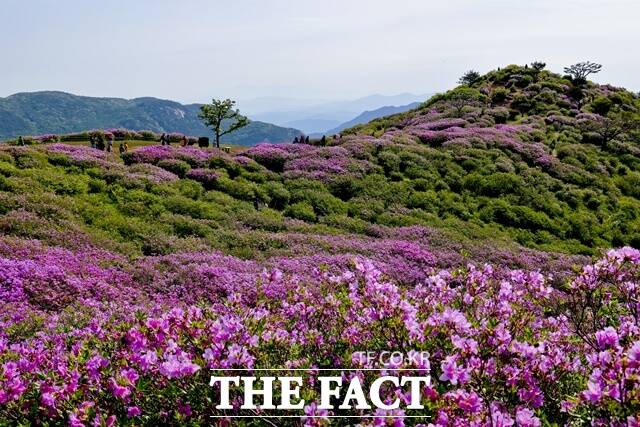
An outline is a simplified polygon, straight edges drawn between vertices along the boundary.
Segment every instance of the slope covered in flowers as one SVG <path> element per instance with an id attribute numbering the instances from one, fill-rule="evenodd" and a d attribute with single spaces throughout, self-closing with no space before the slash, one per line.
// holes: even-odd
<path id="1" fill-rule="evenodd" d="M 638 251 L 640 220 L 637 96 L 621 89 L 570 80 L 545 71 L 512 66 L 488 74 L 472 84 L 435 97 L 416 110 L 372 122 L 321 144 L 263 144 L 235 154 L 189 147 L 149 146 L 118 156 L 86 147 L 55 144 L 0 148 L 0 424 L 103 425 L 210 424 L 216 392 L 208 387 L 208 368 L 309 368 L 362 368 L 361 351 L 430 352 L 429 362 L 418 366 L 384 366 L 390 370 L 408 368 L 432 375 L 433 385 L 424 390 L 425 419 L 403 418 L 402 411 L 361 419 L 362 425 L 411 424 L 500 426 L 581 425 L 636 425 L 640 402 L 640 255 Z M 348 424 L 338 418 L 277 419 L 277 424 Z M 331 415 L 317 410 L 317 395 L 312 388 L 306 393 L 305 415 Z M 259 414 L 246 425 L 265 425 Z"/>

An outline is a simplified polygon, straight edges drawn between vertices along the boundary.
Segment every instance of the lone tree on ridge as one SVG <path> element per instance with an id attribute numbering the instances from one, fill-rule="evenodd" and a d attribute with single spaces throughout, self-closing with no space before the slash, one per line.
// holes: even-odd
<path id="1" fill-rule="evenodd" d="M 571 76 L 577 82 L 585 82 L 587 77 L 591 74 L 595 74 L 601 71 L 603 65 L 587 61 L 574 64 L 569 67 L 564 67 L 564 72 Z"/>
<path id="2" fill-rule="evenodd" d="M 471 85 L 481 77 L 480 73 L 474 70 L 470 70 L 465 73 L 459 78 L 458 83 L 462 85 Z"/>
<path id="3" fill-rule="evenodd" d="M 220 148 L 220 138 L 224 135 L 228 134 L 245 126 L 249 123 L 248 118 L 240 113 L 238 109 L 234 109 L 235 101 L 228 99 L 222 100 L 212 99 L 212 102 L 201 106 L 199 116 L 206 125 L 212 128 L 216 138 L 216 147 Z"/>

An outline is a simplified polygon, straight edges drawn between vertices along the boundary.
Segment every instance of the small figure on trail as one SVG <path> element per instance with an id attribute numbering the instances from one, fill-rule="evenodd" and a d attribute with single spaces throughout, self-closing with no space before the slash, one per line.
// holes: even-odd
<path id="1" fill-rule="evenodd" d="M 254 209 L 257 210 L 261 210 L 262 206 L 262 203 L 258 197 L 256 196 L 253 201 Z"/>
<path id="2" fill-rule="evenodd" d="M 298 144 L 299 142 L 298 137 L 296 136 L 293 141 L 293 144 Z"/>
<path id="3" fill-rule="evenodd" d="M 90 135 L 89 140 L 89 141 L 91 148 L 95 149 L 96 147 L 96 141 L 94 135 Z"/>
<path id="4" fill-rule="evenodd" d="M 124 143 L 122 142 L 120 142 L 118 146 L 118 150 L 120 155 L 122 155 L 125 151 Z"/>
<path id="5" fill-rule="evenodd" d="M 24 140 L 22 136 L 19 136 L 17 142 L 18 145 L 20 146 L 24 146 L 25 144 Z"/>
<path id="6" fill-rule="evenodd" d="M 114 141 L 114 139 L 113 135 L 111 135 L 108 140 L 107 143 L 107 152 L 112 152 L 113 145 Z"/>
<path id="7" fill-rule="evenodd" d="M 186 136 L 183 136 L 181 142 L 181 146 L 183 147 L 187 146 L 188 140 Z"/>
<path id="8" fill-rule="evenodd" d="M 162 133 L 160 139 L 161 145 L 163 146 L 167 145 L 167 140 L 166 133 Z"/>
<path id="9" fill-rule="evenodd" d="M 326 145 L 326 137 L 327 136 L 323 135 L 320 141 L 320 145 L 322 146 Z"/>
<path id="10" fill-rule="evenodd" d="M 124 145 L 124 152 L 128 152 L 129 148 L 128 144 L 125 140 Z"/>
<path id="11" fill-rule="evenodd" d="M 305 144 L 309 144 L 310 138 L 309 140 L 309 136 L 306 136 L 305 140 Z"/>

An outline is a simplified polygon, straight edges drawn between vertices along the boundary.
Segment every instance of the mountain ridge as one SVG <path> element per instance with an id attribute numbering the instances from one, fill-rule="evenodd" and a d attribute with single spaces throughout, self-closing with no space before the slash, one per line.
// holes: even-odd
<path id="1" fill-rule="evenodd" d="M 211 132 L 198 118 L 200 104 L 182 104 L 178 102 L 154 97 L 141 97 L 129 99 L 113 97 L 96 97 L 77 95 L 61 91 L 36 91 L 34 92 L 19 92 L 0 99 L 0 139 L 6 139 L 24 135 L 34 135 L 46 133 L 68 133 L 84 131 L 95 128 L 109 128 L 120 127 L 136 130 L 150 130 L 158 132 L 176 132 L 196 136 L 211 136 Z M 224 137 L 222 141 L 227 144 L 252 145 L 267 141 L 275 143 L 289 141 L 303 132 L 296 129 L 282 127 L 259 121 L 251 121 L 246 127 Z"/>
<path id="2" fill-rule="evenodd" d="M 336 134 L 344 130 L 361 124 L 365 124 L 375 119 L 391 115 L 405 112 L 419 107 L 423 103 L 419 102 L 414 102 L 406 105 L 396 106 L 384 106 L 374 110 L 366 110 L 356 117 L 346 122 L 345 122 L 334 128 L 328 130 L 323 134 L 330 135 Z"/>
<path id="3" fill-rule="evenodd" d="M 390 95 L 375 94 L 351 100 L 325 102 L 313 105 L 302 105 L 294 108 L 270 109 L 261 108 L 247 111 L 250 117 L 283 126 L 290 126 L 298 128 L 307 133 L 320 134 L 325 133 L 329 130 L 339 126 L 343 123 L 350 120 L 366 111 L 374 110 L 386 106 L 398 106 L 416 102 L 423 102 L 433 94 L 414 94 L 406 92 L 400 94 Z"/>

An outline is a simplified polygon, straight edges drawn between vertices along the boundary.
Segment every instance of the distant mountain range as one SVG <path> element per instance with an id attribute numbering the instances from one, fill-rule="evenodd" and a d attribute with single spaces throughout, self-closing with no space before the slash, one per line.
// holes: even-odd
<path id="1" fill-rule="evenodd" d="M 353 119 L 343 123 L 338 126 L 323 133 L 327 135 L 331 135 L 339 133 L 344 130 L 360 124 L 364 124 L 378 118 L 408 111 L 418 107 L 423 103 L 419 102 L 415 102 L 410 104 L 399 106 L 386 106 L 370 111 L 365 111 Z M 313 136 L 322 136 L 319 134 L 313 134 Z"/>
<path id="2" fill-rule="evenodd" d="M 211 130 L 204 126 L 198 117 L 200 104 L 185 105 L 172 101 L 148 97 L 132 99 L 88 97 L 53 91 L 19 93 L 0 99 L 0 140 L 16 137 L 22 135 L 34 135 L 48 133 L 56 134 L 77 132 L 97 128 L 121 127 L 134 130 L 150 130 L 158 132 L 178 132 L 195 136 L 212 136 Z M 244 128 L 223 137 L 224 144 L 253 145 L 263 141 L 278 142 L 289 141 L 301 134 L 300 130 L 275 125 L 258 121 L 253 121 Z"/>
<path id="3" fill-rule="evenodd" d="M 422 102 L 429 98 L 431 94 L 418 94 L 405 93 L 389 96 L 376 94 L 354 100 L 327 102 L 320 101 L 312 106 L 312 100 L 300 100 L 288 98 L 260 98 L 239 103 L 242 110 L 254 119 L 269 122 L 281 126 L 297 128 L 308 134 L 317 134 L 328 133 L 332 130 L 339 127 L 344 123 L 353 119 L 364 111 L 371 111 L 379 109 L 385 106 L 403 106 L 416 102 Z"/>

